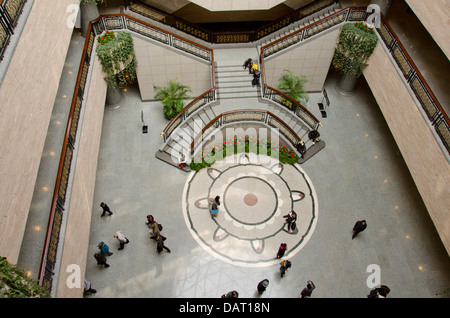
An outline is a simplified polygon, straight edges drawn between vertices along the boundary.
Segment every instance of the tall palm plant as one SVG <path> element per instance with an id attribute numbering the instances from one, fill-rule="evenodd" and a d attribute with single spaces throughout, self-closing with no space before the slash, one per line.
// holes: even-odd
<path id="1" fill-rule="evenodd" d="M 188 92 L 192 92 L 190 88 L 177 82 L 175 77 L 175 79 L 171 80 L 168 86 L 163 87 L 153 86 L 156 93 L 155 96 L 156 99 L 161 99 L 163 106 L 163 110 L 165 118 L 169 120 L 173 118 L 183 109 L 184 105 L 184 101 L 190 99 L 187 95 Z"/>
<path id="2" fill-rule="evenodd" d="M 291 71 L 285 69 L 284 71 L 288 74 L 284 74 L 279 80 L 278 89 L 285 93 L 288 96 L 305 106 L 309 99 L 309 96 L 304 88 L 304 84 L 309 80 L 304 76 L 300 77 L 296 75 Z"/>

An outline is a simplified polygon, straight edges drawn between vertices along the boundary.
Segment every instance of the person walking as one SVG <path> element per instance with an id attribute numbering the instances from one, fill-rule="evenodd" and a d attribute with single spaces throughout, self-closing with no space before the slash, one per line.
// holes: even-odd
<path id="1" fill-rule="evenodd" d="M 310 297 L 312 293 L 312 292 L 315 288 L 315 287 L 314 283 L 310 280 L 308 280 L 307 283 L 306 287 L 301 291 L 301 298 Z"/>
<path id="2" fill-rule="evenodd" d="M 286 218 L 286 223 L 289 225 L 287 226 L 288 232 L 291 232 L 295 230 L 296 226 L 297 215 L 296 212 L 292 211 L 282 217 L 285 218 Z"/>
<path id="3" fill-rule="evenodd" d="M 94 257 L 97 261 L 97 265 L 104 265 L 104 267 L 110 267 L 110 265 L 106 262 L 107 260 L 105 254 L 104 254 L 99 251 L 100 252 L 95 253 L 94 256 Z"/>
<path id="4" fill-rule="evenodd" d="M 101 254 L 109 256 L 113 255 L 113 253 L 109 251 L 109 246 L 105 243 L 102 241 L 96 246 L 100 249 Z"/>
<path id="5" fill-rule="evenodd" d="M 153 221 L 154 223 L 154 217 L 151 215 L 147 215 L 146 218 L 147 218 L 147 222 L 145 223 L 148 227 Z"/>
<path id="6" fill-rule="evenodd" d="M 264 279 L 258 283 L 257 288 L 259 294 L 261 294 L 265 291 L 269 284 L 269 280 L 268 279 Z"/>
<path id="7" fill-rule="evenodd" d="M 239 297 L 239 293 L 235 290 L 231 291 L 226 294 L 224 294 L 220 297 L 223 298 L 237 298 Z"/>
<path id="8" fill-rule="evenodd" d="M 218 212 L 219 212 L 218 207 L 220 204 L 220 196 L 216 196 L 212 201 L 211 206 L 211 216 L 217 216 Z"/>
<path id="9" fill-rule="evenodd" d="M 186 158 L 186 157 L 184 153 L 181 153 L 179 159 L 179 163 L 178 163 L 180 168 L 183 169 L 184 169 L 185 166 L 187 161 Z"/>
<path id="10" fill-rule="evenodd" d="M 278 250 L 277 255 L 277 259 L 279 259 L 283 257 L 287 249 L 287 244 L 285 243 L 281 243 L 281 244 Z"/>
<path id="11" fill-rule="evenodd" d="M 117 232 L 113 234 L 113 237 L 118 239 L 120 246 L 118 249 L 118 250 L 122 250 L 124 247 L 124 245 L 129 243 L 129 242 L 128 238 L 124 236 L 124 235 L 121 231 L 117 231 Z"/>
<path id="12" fill-rule="evenodd" d="M 94 289 L 92 287 L 90 282 L 86 280 L 84 280 L 84 292 L 87 293 L 95 293 L 98 292 Z"/>
<path id="13" fill-rule="evenodd" d="M 386 298 L 390 291 L 390 289 L 388 286 L 381 284 L 377 286 L 372 290 L 370 292 L 367 296 L 367 298 Z"/>
<path id="14" fill-rule="evenodd" d="M 281 277 L 283 277 L 284 276 L 286 271 L 291 267 L 291 262 L 289 260 L 285 260 L 280 263 L 280 266 L 281 264 L 280 269 Z"/>
<path id="15" fill-rule="evenodd" d="M 249 74 L 253 74 L 252 73 L 253 60 L 250 58 L 248 58 L 248 59 L 244 61 L 243 68 L 244 70 L 248 68 L 249 70 Z"/>
<path id="16" fill-rule="evenodd" d="M 151 234 L 150 238 L 153 239 L 155 239 L 159 236 L 162 229 L 162 227 L 158 222 L 154 221 L 152 221 L 149 226 L 149 228 L 152 230 L 148 232 Z"/>
<path id="17" fill-rule="evenodd" d="M 157 252 L 159 253 L 164 249 L 168 252 L 170 253 L 171 251 L 164 243 L 165 237 L 158 235 L 155 239 L 157 242 Z"/>
<path id="18" fill-rule="evenodd" d="M 357 221 L 354 226 L 353 229 L 354 232 L 352 236 L 352 240 L 361 232 L 365 230 L 367 226 L 366 220 L 360 220 L 362 221 Z"/>
<path id="19" fill-rule="evenodd" d="M 103 202 L 101 202 L 100 206 L 102 207 L 103 211 L 103 213 L 101 215 L 102 218 L 105 214 L 106 213 L 108 213 L 108 215 L 112 215 L 113 213 L 110 209 L 108 205 L 107 205 Z"/>

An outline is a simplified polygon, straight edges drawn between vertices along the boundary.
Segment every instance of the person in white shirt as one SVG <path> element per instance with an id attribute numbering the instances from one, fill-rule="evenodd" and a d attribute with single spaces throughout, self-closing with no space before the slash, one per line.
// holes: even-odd
<path id="1" fill-rule="evenodd" d="M 114 233 L 113 237 L 117 238 L 120 244 L 120 246 L 118 250 L 122 250 L 124 247 L 124 245 L 129 243 L 129 240 L 124 235 L 121 231 L 116 231 L 118 232 Z"/>

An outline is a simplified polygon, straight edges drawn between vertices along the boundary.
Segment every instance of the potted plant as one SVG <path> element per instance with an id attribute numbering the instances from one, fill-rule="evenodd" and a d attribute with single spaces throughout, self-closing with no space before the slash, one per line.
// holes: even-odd
<path id="1" fill-rule="evenodd" d="M 158 99 L 162 100 L 164 114 L 165 118 L 169 120 L 175 117 L 184 107 L 184 101 L 192 98 L 187 96 L 186 94 L 192 90 L 187 86 L 181 84 L 176 81 L 177 77 L 176 79 L 171 80 L 168 86 L 163 87 L 153 86 L 156 93 L 154 97 Z"/>
<path id="2" fill-rule="evenodd" d="M 284 74 L 279 80 L 278 89 L 285 93 L 286 95 L 290 97 L 294 100 L 305 106 L 309 99 L 308 95 L 304 88 L 304 84 L 308 81 L 304 75 L 300 77 L 296 75 L 290 70 L 284 70 L 288 74 Z M 293 106 L 291 101 L 282 98 L 281 102 L 286 106 L 292 109 Z M 297 109 L 293 109 L 294 111 Z"/>
<path id="3" fill-rule="evenodd" d="M 354 92 L 356 84 L 364 69 L 368 65 L 367 63 L 377 44 L 378 40 L 374 30 L 362 22 L 360 23 L 350 23 L 346 24 L 342 27 L 332 61 L 333 67 L 343 75 L 338 83 L 338 87 L 341 92 L 345 94 Z"/>
<path id="4" fill-rule="evenodd" d="M 124 32 L 120 32 L 114 33 L 107 30 L 103 35 L 99 36 L 97 40 L 98 44 L 96 48 L 96 52 L 101 64 L 105 79 L 108 84 L 108 91 L 106 101 L 108 106 L 115 106 L 119 105 L 122 98 L 121 90 L 126 86 L 136 81 L 136 77 L 137 61 L 134 50 L 134 43 L 131 34 Z"/>

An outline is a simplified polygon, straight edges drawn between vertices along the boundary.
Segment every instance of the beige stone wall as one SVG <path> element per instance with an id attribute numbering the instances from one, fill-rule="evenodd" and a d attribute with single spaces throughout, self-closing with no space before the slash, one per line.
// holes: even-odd
<path id="1" fill-rule="evenodd" d="M 86 101 L 85 112 L 83 120 L 76 165 L 74 172 L 73 182 L 70 201 L 70 206 L 67 212 L 67 224 L 65 233 L 60 272 L 58 278 L 58 283 L 56 297 L 61 298 L 67 298 L 82 297 L 83 293 L 83 280 L 86 265 L 90 231 L 92 207 L 98 158 L 102 128 L 103 116 L 105 107 L 106 89 L 107 86 L 102 74 L 100 63 L 96 57 L 94 64 L 91 66 L 92 74 L 88 95 Z M 66 282 L 69 277 L 73 272 L 67 272 L 67 267 L 72 264 L 77 264 L 81 270 L 81 288 L 68 288 Z"/>
<path id="2" fill-rule="evenodd" d="M 370 58 L 369 65 L 364 72 L 365 77 L 394 137 L 430 215 L 448 253 L 450 254 L 450 216 L 449 212 L 450 200 L 450 166 L 430 129 L 389 58 L 382 46 L 378 45 L 374 53 Z"/>
<path id="3" fill-rule="evenodd" d="M 432 36 L 436 42 L 441 48 L 448 58 L 450 55 L 450 37 L 449 33 L 450 15 L 450 2 L 447 0 L 435 0 L 431 1 L 417 0 L 406 0 L 407 3 L 424 26 Z"/>
<path id="4" fill-rule="evenodd" d="M 57 92 L 60 77 L 73 30 L 67 22 L 73 12 L 65 12 L 69 4 L 78 4 L 80 0 L 39 0 L 34 2 L 20 38 L 0 88 L 0 137 L 1 141 L 0 160 L 0 255 L 8 258 L 11 263 L 17 263 L 39 166 L 54 103 Z"/>
<path id="5" fill-rule="evenodd" d="M 285 73 L 283 69 L 288 69 L 292 71 L 298 76 L 305 75 L 308 81 L 305 85 L 305 89 L 309 92 L 316 92 L 321 91 L 327 76 L 331 62 L 335 49 L 336 42 L 339 35 L 340 29 L 338 28 L 302 44 L 279 55 L 265 59 L 265 73 L 266 83 L 272 87 L 277 88 L 279 79 Z"/>
<path id="6" fill-rule="evenodd" d="M 169 81 L 177 78 L 178 82 L 191 88 L 192 92 L 188 96 L 196 97 L 208 90 L 212 88 L 211 80 L 211 65 L 174 50 L 133 35 L 136 57 L 138 62 L 137 73 L 138 81 L 142 101 L 153 100 L 155 94 L 153 86 L 164 86 L 168 85 Z"/>

